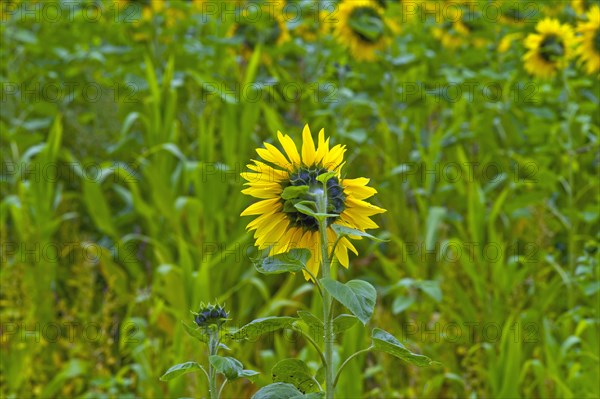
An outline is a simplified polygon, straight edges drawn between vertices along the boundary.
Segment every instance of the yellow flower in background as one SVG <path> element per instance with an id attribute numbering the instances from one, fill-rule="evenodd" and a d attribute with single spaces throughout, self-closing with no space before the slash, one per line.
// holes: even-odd
<path id="1" fill-rule="evenodd" d="M 316 147 L 307 124 L 302 133 L 302 147 L 300 153 L 291 137 L 278 132 L 278 138 L 284 153 L 272 144 L 264 143 L 264 147 L 256 150 L 261 160 L 255 160 L 247 166 L 251 171 L 240 174 L 247 182 L 243 193 L 261 199 L 244 210 L 240 216 L 257 216 L 246 228 L 255 231 L 256 246 L 260 249 L 270 248 L 269 256 L 286 252 L 294 248 L 307 248 L 313 253 L 306 267 L 317 276 L 321 258 L 319 226 L 317 220 L 311 216 L 298 212 L 294 206 L 299 200 L 314 201 L 313 192 L 322 189 L 322 183 L 317 180 L 318 176 L 332 171 L 335 175 L 327 181 L 327 212 L 340 216 L 327 218 L 327 234 L 329 243 L 336 241 L 336 234 L 331 227 L 333 223 L 363 231 L 367 229 L 378 228 L 377 224 L 369 217 L 386 211 L 365 201 L 376 193 L 375 189 L 367 186 L 369 179 L 365 178 L 348 179 L 342 177 L 343 158 L 346 148 L 341 145 L 329 146 L 329 138 L 325 138 L 323 128 L 319 133 Z M 335 250 L 335 257 L 343 267 L 349 267 L 348 249 L 357 254 L 357 250 L 345 236 L 340 240 Z M 308 191 L 300 198 L 290 198 L 283 195 L 284 189 L 294 186 L 308 186 Z"/>
<path id="2" fill-rule="evenodd" d="M 436 9 L 445 20 L 439 25 L 432 29 L 433 36 L 440 41 L 443 47 L 450 49 L 455 49 L 463 45 L 470 45 L 479 48 L 485 45 L 488 41 L 480 34 L 485 30 L 483 25 L 484 21 L 480 11 L 472 8 L 473 4 L 465 0 L 455 1 L 447 0 L 440 3 Z M 429 9 L 432 9 L 430 5 Z"/>
<path id="3" fill-rule="evenodd" d="M 236 21 L 229 30 L 228 37 L 236 37 L 241 39 L 246 52 L 253 50 L 260 43 L 270 46 L 278 46 L 290 40 L 289 30 L 284 19 L 283 6 L 283 2 L 270 2 L 265 5 L 261 3 L 251 3 L 257 5 L 253 7 L 242 8 L 242 13 L 236 17 Z"/>
<path id="4" fill-rule="evenodd" d="M 580 21 L 577 27 L 577 31 L 580 35 L 577 39 L 577 43 L 576 54 L 578 55 L 580 64 L 584 65 L 586 73 L 591 74 L 597 73 L 600 69 L 600 7 L 594 5 L 586 15 L 586 21 Z"/>
<path id="5" fill-rule="evenodd" d="M 574 41 L 574 34 L 572 28 L 567 24 L 561 24 L 559 20 L 547 18 L 537 23 L 536 28 L 537 33 L 529 34 L 526 38 L 524 44 L 528 51 L 523 57 L 525 69 L 531 74 L 544 78 L 549 78 L 555 75 L 557 71 L 566 68 L 573 53 L 572 48 Z"/>
<path id="6" fill-rule="evenodd" d="M 349 49 L 352 57 L 359 61 L 374 61 L 377 57 L 376 52 L 385 48 L 388 41 L 385 34 L 386 28 L 386 24 L 382 8 L 373 0 L 344 0 L 339 5 L 337 16 L 337 21 L 334 25 L 333 29 L 333 33 L 336 38 L 341 44 Z"/>
<path id="7" fill-rule="evenodd" d="M 571 0 L 571 6 L 575 12 L 578 16 L 583 16 L 583 15 L 588 13 L 592 7 L 593 5 L 597 5 L 599 1 L 595 0 Z"/>
<path id="8" fill-rule="evenodd" d="M 521 32 L 516 32 L 505 35 L 504 37 L 503 37 L 498 45 L 498 50 L 500 53 L 504 53 L 508 51 L 512 45 L 512 43 L 516 41 L 521 39 L 523 37 L 523 33 Z"/>

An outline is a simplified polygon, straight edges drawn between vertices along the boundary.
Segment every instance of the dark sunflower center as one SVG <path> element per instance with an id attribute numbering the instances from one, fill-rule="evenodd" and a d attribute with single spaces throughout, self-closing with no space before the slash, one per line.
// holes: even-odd
<path id="1" fill-rule="evenodd" d="M 305 186 L 309 188 L 303 193 L 293 198 L 287 199 L 282 199 L 284 206 L 283 210 L 291 222 L 292 226 L 302 228 L 313 231 L 319 231 L 319 226 L 318 222 L 314 217 L 298 212 L 294 205 L 300 202 L 305 201 L 315 202 L 317 194 L 323 190 L 323 183 L 317 180 L 317 177 L 330 171 L 324 168 L 315 166 L 311 167 L 300 167 L 289 176 L 289 181 L 282 185 L 284 189 L 291 186 L 296 187 Z M 329 179 L 326 184 L 327 192 L 327 213 L 340 215 L 345 209 L 345 196 L 341 185 L 338 178 L 334 176 Z M 333 224 L 338 217 L 329 217 L 327 220 L 327 225 Z"/>
<path id="2" fill-rule="evenodd" d="M 600 29 L 597 29 L 595 33 L 593 44 L 593 46 L 596 52 L 599 53 L 600 53 Z"/>
<path id="3" fill-rule="evenodd" d="M 362 41 L 370 44 L 375 43 L 380 40 L 384 33 L 384 24 L 382 18 L 379 14 L 376 9 L 369 7 L 358 7 L 352 11 L 349 17 L 348 24 L 356 36 Z"/>
<path id="4" fill-rule="evenodd" d="M 564 56 L 565 50 L 563 42 L 555 35 L 550 35 L 544 38 L 540 46 L 540 55 L 545 61 L 550 62 L 554 62 L 563 56 Z"/>

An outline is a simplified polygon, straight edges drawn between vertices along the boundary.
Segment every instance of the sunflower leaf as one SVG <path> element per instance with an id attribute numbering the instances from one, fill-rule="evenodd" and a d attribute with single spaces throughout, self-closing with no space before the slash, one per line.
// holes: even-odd
<path id="1" fill-rule="evenodd" d="M 319 337 L 323 334 L 324 325 L 322 321 L 314 315 L 307 311 L 301 310 L 297 312 L 297 313 L 300 318 L 308 325 L 311 335 Z"/>
<path id="2" fill-rule="evenodd" d="M 379 328 L 375 328 L 372 332 L 373 345 L 375 349 L 385 352 L 410 363 L 422 367 L 440 364 L 438 362 L 432 361 L 429 357 L 413 353 L 397 340 L 394 336 Z"/>
<path id="3" fill-rule="evenodd" d="M 358 318 L 352 315 L 346 314 L 341 314 L 333 320 L 333 329 L 335 334 L 337 334 L 347 330 L 354 326 L 358 322 Z"/>
<path id="4" fill-rule="evenodd" d="M 288 383 L 277 382 L 263 387 L 252 396 L 252 399 L 286 399 L 299 398 L 303 397 L 303 393 L 299 390 L 293 385 Z"/>
<path id="5" fill-rule="evenodd" d="M 308 206 L 305 204 L 310 204 L 314 205 L 315 204 L 309 201 L 303 201 L 296 204 L 294 204 L 294 206 L 299 212 L 309 216 L 311 216 L 318 220 L 320 220 L 327 217 L 336 217 L 340 216 L 338 214 L 320 213 L 314 211 Z"/>
<path id="6" fill-rule="evenodd" d="M 272 377 L 274 382 L 279 382 L 290 383 L 303 392 L 314 392 L 319 391 L 318 386 L 313 377 L 307 365 L 302 360 L 296 359 L 285 359 L 278 362 L 272 369 Z"/>
<path id="7" fill-rule="evenodd" d="M 182 375 L 203 370 L 204 370 L 202 366 L 196 362 L 191 361 L 175 365 L 169 368 L 160 378 L 161 381 L 168 381 Z"/>
<path id="8" fill-rule="evenodd" d="M 310 250 L 303 248 L 295 248 L 288 252 L 266 257 L 262 262 L 262 264 L 255 266 L 258 272 L 265 274 L 279 274 L 287 272 L 299 272 L 304 269 L 307 262 L 311 256 Z"/>
<path id="9" fill-rule="evenodd" d="M 224 375 L 229 381 L 237 379 L 241 377 L 246 378 L 251 381 L 254 381 L 259 373 L 253 370 L 244 370 L 242 363 L 238 360 L 234 358 L 230 357 L 224 357 L 216 355 L 212 355 L 208 358 L 211 364 L 216 370 Z"/>
<path id="10" fill-rule="evenodd" d="M 202 342 L 207 343 L 209 340 L 208 334 L 204 332 L 199 328 L 198 327 L 194 327 L 190 325 L 184 321 L 182 321 L 183 327 L 187 334 L 196 339 Z"/>
<path id="11" fill-rule="evenodd" d="M 292 186 L 286 187 L 283 191 L 281 195 L 281 198 L 285 200 L 294 199 L 300 197 L 304 195 L 309 192 L 309 187 L 305 185 L 301 185 L 303 186 Z"/>
<path id="12" fill-rule="evenodd" d="M 331 227 L 336 233 L 339 237 L 350 236 L 356 236 L 365 237 L 375 241 L 386 242 L 390 240 L 381 239 L 372 235 L 367 233 L 360 230 L 336 224 L 332 224 Z"/>
<path id="13" fill-rule="evenodd" d="M 320 280 L 323 287 L 337 300 L 345 306 L 365 325 L 370 319 L 373 313 L 376 300 L 376 291 L 374 287 L 366 281 L 360 280 L 352 280 L 345 284 L 343 284 L 330 278 L 324 278 Z"/>
<path id="14" fill-rule="evenodd" d="M 256 319 L 238 329 L 230 334 L 231 338 L 237 340 L 248 340 L 256 338 L 266 333 L 286 328 L 291 326 L 293 322 L 297 321 L 298 319 L 293 317 L 284 316 L 280 317 L 269 317 Z"/>
<path id="15" fill-rule="evenodd" d="M 327 182 L 329 180 L 336 175 L 336 172 L 326 172 L 316 177 L 317 180 L 321 182 L 325 185 Z"/>

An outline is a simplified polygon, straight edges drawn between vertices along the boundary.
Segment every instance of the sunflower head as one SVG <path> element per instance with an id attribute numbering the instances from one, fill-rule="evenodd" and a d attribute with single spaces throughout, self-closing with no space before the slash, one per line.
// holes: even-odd
<path id="1" fill-rule="evenodd" d="M 323 214 L 328 242 L 333 243 L 337 237 L 332 225 L 336 224 L 362 231 L 378 227 L 369 217 L 386 211 L 363 200 L 375 195 L 376 190 L 366 185 L 370 181 L 366 178 L 350 179 L 342 177 L 343 158 L 346 148 L 339 144 L 330 148 L 329 139 L 324 137 L 324 129 L 319 133 L 316 147 L 309 128 L 305 126 L 302 136 L 303 141 L 300 153 L 291 137 L 278 132 L 278 138 L 283 151 L 271 144 L 264 142 L 264 148 L 257 149 L 257 153 L 262 160 L 255 160 L 247 167 L 252 171 L 241 173 L 248 187 L 241 192 L 262 199 L 251 205 L 242 212 L 242 216 L 257 216 L 246 227 L 250 230 L 255 230 L 254 236 L 258 249 L 268 249 L 271 256 L 289 251 L 294 248 L 305 248 L 311 250 L 312 255 L 307 264 L 308 269 L 316 275 L 321 261 L 320 240 L 320 223 L 310 212 L 301 211 L 307 208 Z M 357 254 L 356 249 L 346 236 L 339 239 L 333 254 L 342 266 L 349 267 L 348 249 Z"/>
<path id="2" fill-rule="evenodd" d="M 283 16 L 282 3 L 278 1 L 273 9 L 270 7 L 262 7 L 260 3 L 251 3 L 255 6 L 245 8 L 236 17 L 236 22 L 229 31 L 229 36 L 237 38 L 241 40 L 245 48 L 252 50 L 259 44 L 264 44 L 268 46 L 276 46 L 282 44 L 290 39 L 288 30 Z"/>
<path id="3" fill-rule="evenodd" d="M 546 18 L 538 23 L 536 26 L 537 33 L 529 34 L 525 40 L 525 46 L 528 50 L 523 58 L 525 62 L 525 69 L 530 73 L 545 78 L 549 78 L 555 75 L 558 70 L 566 68 L 568 62 L 572 55 L 571 49 L 574 42 L 574 35 L 571 27 L 566 24 L 561 24 L 558 20 Z"/>
<path id="4" fill-rule="evenodd" d="M 589 12 L 594 5 L 598 6 L 597 5 L 597 1 L 595 0 L 572 0 L 571 2 L 571 6 L 572 8 L 578 16 L 582 16 Z"/>
<path id="5" fill-rule="evenodd" d="M 387 42 L 386 33 L 386 21 L 384 17 L 383 9 L 373 0 L 345 0 L 340 3 L 338 21 L 334 29 L 334 34 L 338 41 L 348 48 L 355 59 L 362 61 L 373 61 L 376 57 L 376 51 L 384 48 Z"/>
<path id="6" fill-rule="evenodd" d="M 585 21 L 579 21 L 577 28 L 578 35 L 577 42 L 578 46 L 576 52 L 579 58 L 579 64 L 583 64 L 586 73 L 591 74 L 597 73 L 600 69 L 600 6 L 593 6 L 585 16 Z"/>

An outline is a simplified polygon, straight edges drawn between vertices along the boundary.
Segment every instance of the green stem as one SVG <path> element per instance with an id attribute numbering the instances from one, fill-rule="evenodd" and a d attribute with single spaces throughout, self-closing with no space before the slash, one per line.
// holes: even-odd
<path id="1" fill-rule="evenodd" d="M 332 298 L 328 291 L 324 289 L 323 296 L 324 336 L 324 348 L 326 375 L 326 399 L 334 399 L 334 389 L 333 380 L 334 376 L 333 353 L 334 349 L 333 340 L 332 317 L 331 306 L 332 308 Z M 319 220 L 319 229 L 321 238 L 322 274 L 323 278 L 331 278 L 331 263 L 328 251 L 327 226 L 327 218 L 322 216 Z M 324 183 L 324 190 L 317 199 L 317 208 L 320 213 L 327 213 L 327 196 L 326 187 Z"/>
<path id="2" fill-rule="evenodd" d="M 211 399 L 219 399 L 219 392 L 217 389 L 217 374 L 211 363 L 209 362 L 209 393 Z M 209 334 L 209 356 L 216 355 L 218 350 L 218 331 L 216 331 L 211 328 Z"/>
<path id="3" fill-rule="evenodd" d="M 570 112 L 565 116 L 564 127 L 566 132 L 568 143 L 568 155 L 569 159 L 568 166 L 568 205 L 569 209 L 568 214 L 569 225 L 568 236 L 568 251 L 569 279 L 575 274 L 575 265 L 576 261 L 575 254 L 575 225 L 576 221 L 575 216 L 573 191 L 574 193 L 574 176 L 573 171 L 574 155 L 573 146 L 574 148 L 572 133 L 570 124 L 572 120 L 569 107 L 569 103 L 570 89 L 566 72 L 566 68 L 562 71 L 563 88 L 564 86 L 566 109 Z M 569 307 L 573 307 L 573 298 L 572 291 L 569 283 L 568 290 L 568 301 Z"/>
<path id="4" fill-rule="evenodd" d="M 221 385 L 221 386 L 218 392 L 218 396 L 220 399 L 223 390 L 228 381 L 226 378 Z"/>
<path id="5" fill-rule="evenodd" d="M 340 367 L 335 377 L 333 384 L 334 388 L 336 386 L 342 371 L 344 368 L 349 362 L 352 359 L 363 353 L 367 352 L 375 348 L 373 347 L 375 346 L 370 346 L 370 347 L 356 352 L 345 360 L 343 364 Z"/>
<path id="6" fill-rule="evenodd" d="M 321 358 L 323 366 L 324 367 L 326 366 L 327 362 L 325 356 L 323 352 L 317 343 L 305 332 L 302 329 L 298 328 L 297 331 L 314 347 Z"/>

